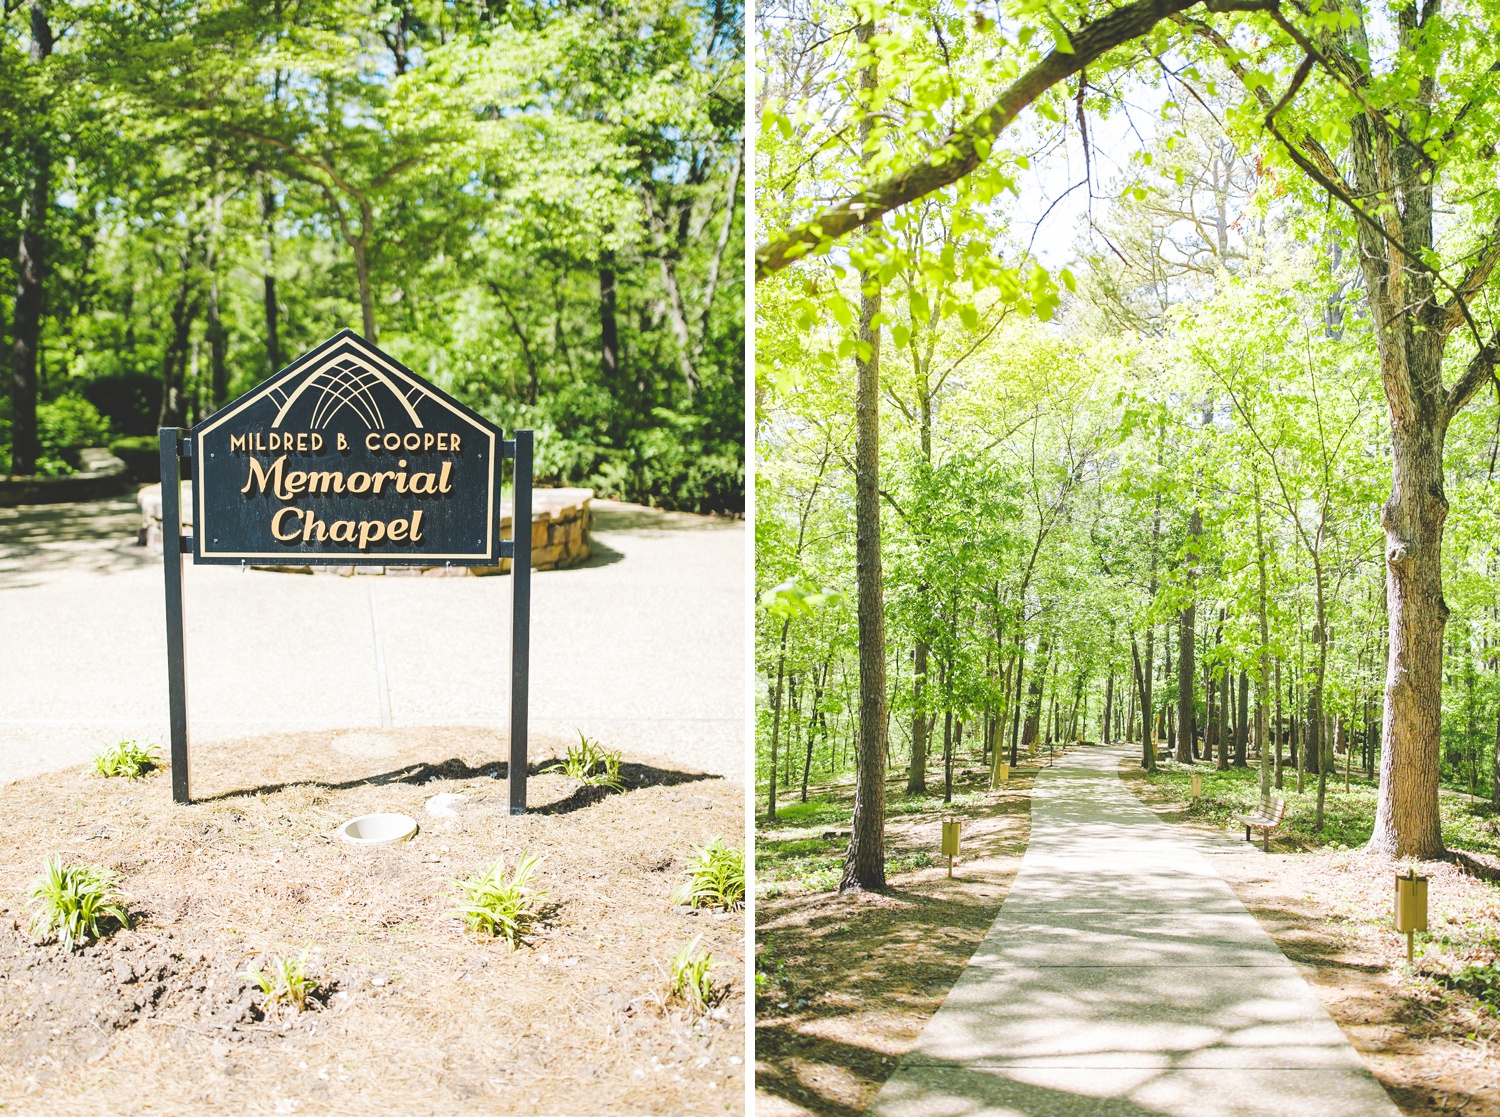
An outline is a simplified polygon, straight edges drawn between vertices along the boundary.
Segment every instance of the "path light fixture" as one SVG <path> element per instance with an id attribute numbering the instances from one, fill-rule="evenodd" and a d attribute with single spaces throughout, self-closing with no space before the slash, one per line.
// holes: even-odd
<path id="1" fill-rule="evenodd" d="M 954 819 L 944 819 L 942 823 L 942 835 L 941 854 L 948 857 L 948 878 L 952 877 L 953 858 L 959 853 L 960 820 Z"/>
<path id="2" fill-rule="evenodd" d="M 1001 761 L 999 765 L 999 782 L 1002 786 L 1008 784 L 1010 773 L 1010 765 L 1008 761 Z"/>
<path id="3" fill-rule="evenodd" d="M 1203 791 L 1203 784 L 1201 772 L 1195 771 L 1190 775 L 1191 797 L 1195 805 L 1201 800 Z"/>
<path id="4" fill-rule="evenodd" d="M 1414 958 L 1414 932 L 1428 930 L 1428 877 L 1417 875 L 1413 867 L 1404 875 L 1398 871 L 1395 877 L 1395 898 L 1394 907 L 1395 927 L 1398 932 L 1407 934 L 1407 963 L 1412 965 Z"/>

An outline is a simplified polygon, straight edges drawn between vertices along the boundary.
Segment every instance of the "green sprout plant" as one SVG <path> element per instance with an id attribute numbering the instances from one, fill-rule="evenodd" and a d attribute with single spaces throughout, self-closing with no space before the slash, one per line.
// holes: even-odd
<path id="1" fill-rule="evenodd" d="M 160 766 L 160 759 L 154 746 L 143 746 L 132 740 L 123 740 L 93 756 L 93 764 L 96 771 L 104 777 L 122 777 L 132 780 L 137 779 Z"/>
<path id="2" fill-rule="evenodd" d="M 745 893 L 744 850 L 724 846 L 723 838 L 715 837 L 708 845 L 697 850 L 697 855 L 686 870 L 687 878 L 673 895 L 673 903 L 692 907 L 715 906 L 722 907 L 727 911 L 736 909 L 742 905 Z"/>
<path id="3" fill-rule="evenodd" d="M 264 995 L 267 1006 L 283 1006 L 300 1013 L 306 1009 L 309 999 L 319 991 L 321 983 L 308 972 L 308 955 L 305 951 L 297 957 L 288 959 L 275 954 L 270 955 L 264 972 L 251 964 L 241 976 L 253 982 Z"/>
<path id="4" fill-rule="evenodd" d="M 93 939 L 100 938 L 104 921 L 113 917 L 122 927 L 129 927 L 129 915 L 125 902 L 117 891 L 118 877 L 112 871 L 86 864 L 64 864 L 60 855 L 45 859 L 41 877 L 33 883 L 30 893 L 30 905 L 36 909 L 31 922 L 32 935 L 40 940 L 55 934 L 66 950 L 71 951 Z"/>
<path id="5" fill-rule="evenodd" d="M 458 890 L 463 902 L 456 912 L 473 931 L 504 938 L 512 950 L 528 924 L 538 916 L 546 892 L 530 886 L 540 861 L 538 857 L 522 851 L 513 870 L 507 872 L 503 856 L 486 871 L 450 881 Z"/>
<path id="6" fill-rule="evenodd" d="M 700 1014 L 705 1010 L 713 995 L 713 988 L 709 972 L 712 965 L 712 955 L 710 951 L 697 952 L 702 938 L 701 934 L 681 949 L 671 963 L 671 996 L 677 998 Z"/>
<path id="7" fill-rule="evenodd" d="M 578 745 L 568 747 L 565 758 L 543 769 L 547 773 L 558 771 L 591 787 L 601 787 L 617 790 L 623 789 L 624 783 L 620 773 L 621 751 L 607 752 L 595 741 L 588 738 L 580 731 Z"/>

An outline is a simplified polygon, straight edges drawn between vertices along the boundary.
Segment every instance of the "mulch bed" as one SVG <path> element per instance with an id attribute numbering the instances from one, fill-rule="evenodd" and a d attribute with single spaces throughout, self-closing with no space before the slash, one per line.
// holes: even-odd
<path id="1" fill-rule="evenodd" d="M 78 769 L 22 780 L 0 792 L 0 1111 L 19 1114 L 404 1113 L 736 1113 L 744 1111 L 744 915 L 677 909 L 670 900 L 694 848 L 719 835 L 738 846 L 744 818 L 743 788 L 714 776 L 665 770 L 626 756 L 626 791 L 602 795 L 558 774 L 530 776 L 530 814 L 514 818 L 505 811 L 504 741 L 480 729 L 304 733 L 194 746 L 194 806 L 173 807 L 168 772 L 130 783 Z M 74 953 L 30 939 L 26 895 L 47 854 L 115 869 L 130 903 L 132 926 Z M 524 850 L 544 858 L 536 883 L 549 893 L 547 910 L 516 950 L 463 929 L 449 881 Z M 306 952 L 324 987 L 308 1011 L 295 1016 L 267 1006 L 242 975 L 251 962 Z M 676 952 L 698 935 L 713 955 L 718 1002 L 702 1017 L 668 999 L 667 968 Z M 352 850 L 333 836 L 340 821 L 377 810 L 406 813 L 422 825 L 413 840 L 377 851 Z M 425 815 L 424 802 L 443 791 L 467 797 L 456 818 Z"/>

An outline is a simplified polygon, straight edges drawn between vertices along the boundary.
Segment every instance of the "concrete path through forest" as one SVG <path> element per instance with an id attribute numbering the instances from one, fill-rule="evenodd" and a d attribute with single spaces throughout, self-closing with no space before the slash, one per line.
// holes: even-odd
<path id="1" fill-rule="evenodd" d="M 1129 792 L 1116 774 L 1120 748 L 1077 749 L 1039 777 L 1033 792 L 1031 838 L 1020 870 L 991 930 L 953 989 L 876 1099 L 872 1112 L 882 1117 L 1097 1115 L 1107 1117 L 1399 1117 L 1399 1112 L 1302 978 L 1189 838 L 1164 824 Z"/>

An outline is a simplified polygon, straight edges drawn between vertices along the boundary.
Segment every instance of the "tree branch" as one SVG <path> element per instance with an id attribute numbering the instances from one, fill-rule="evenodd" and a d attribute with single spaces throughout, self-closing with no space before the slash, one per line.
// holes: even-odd
<path id="1" fill-rule="evenodd" d="M 1055 85 L 1078 72 L 1115 47 L 1147 34 L 1156 24 L 1193 6 L 1198 0 L 1137 0 L 1100 17 L 1070 36 L 1071 51 L 1056 49 L 1009 86 L 990 106 L 952 134 L 922 161 L 884 180 L 871 185 L 807 221 L 780 233 L 756 249 L 757 282 L 832 240 L 880 220 L 888 212 L 953 183 L 972 173 L 989 155 L 993 141 L 1031 104 Z M 1209 11 L 1273 11 L 1280 0 L 1205 0 Z"/>

